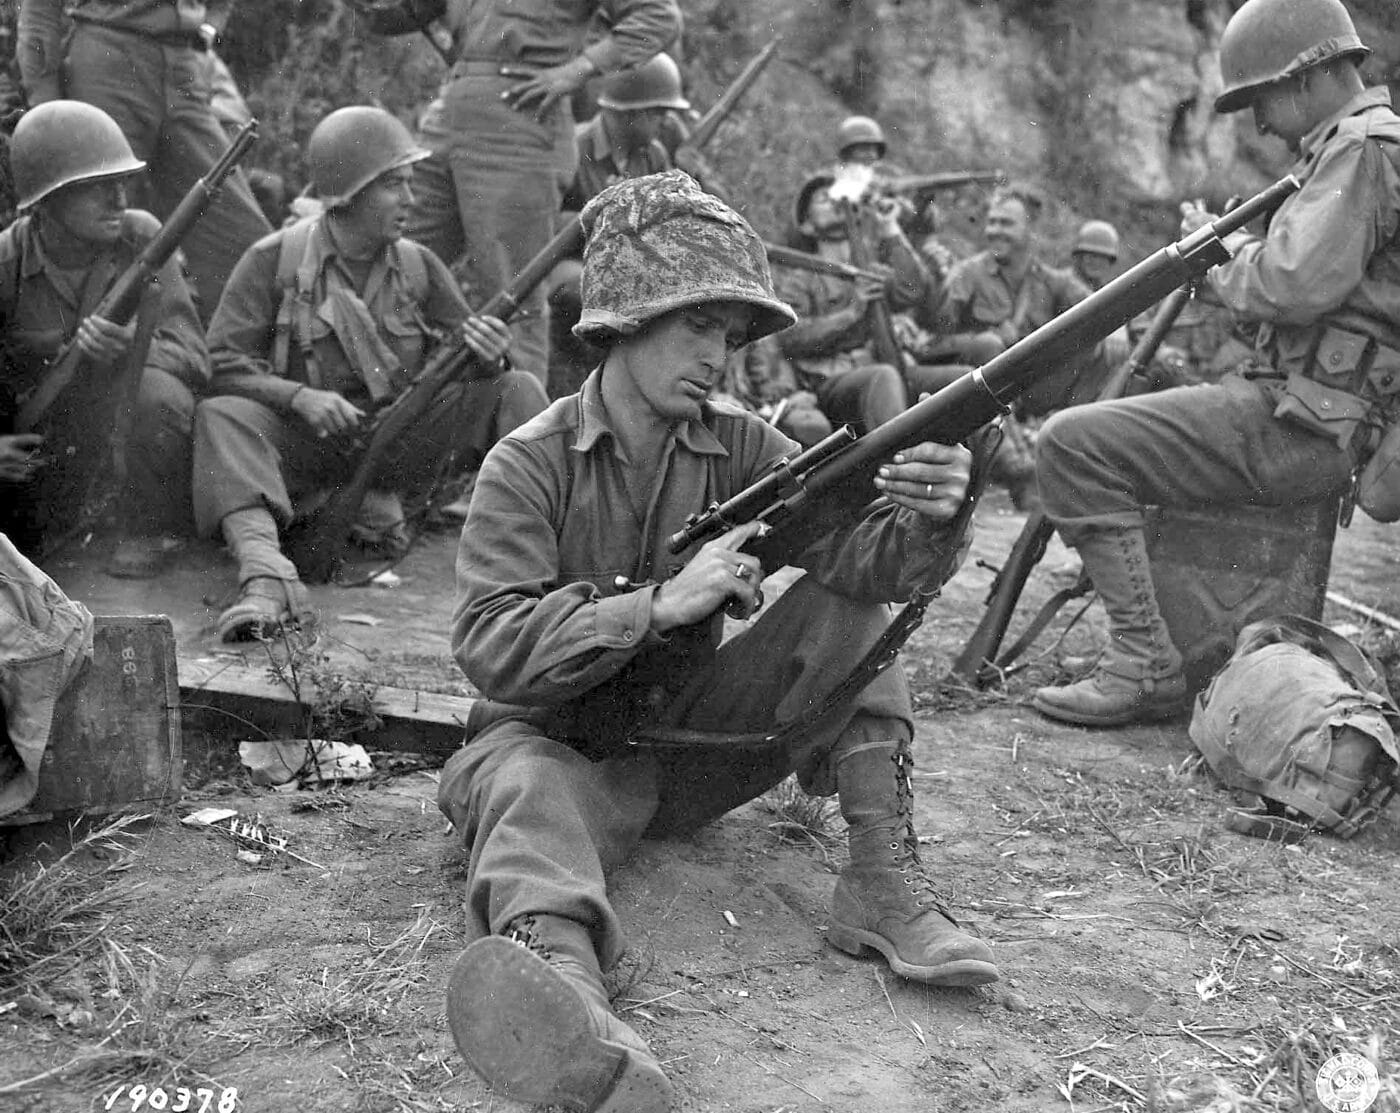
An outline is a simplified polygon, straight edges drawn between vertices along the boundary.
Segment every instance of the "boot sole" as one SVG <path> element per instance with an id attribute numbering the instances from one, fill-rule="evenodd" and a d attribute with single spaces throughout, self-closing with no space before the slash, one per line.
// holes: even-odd
<path id="1" fill-rule="evenodd" d="M 1095 715 L 1061 707 L 1033 696 L 1032 707 L 1047 718 L 1075 725 L 1107 727 L 1168 721 L 1177 718 L 1185 713 L 1187 702 L 1185 697 L 1170 704 L 1147 704 L 1137 705 L 1129 711 L 1112 715 Z"/>
<path id="2" fill-rule="evenodd" d="M 828 926 L 827 939 L 836 948 L 855 957 L 862 957 L 869 951 L 875 951 L 883 957 L 894 972 L 908 979 L 931 985 L 957 987 L 975 986 L 993 983 L 999 979 L 999 970 L 993 962 L 974 959 L 959 959 L 932 966 L 916 966 L 902 960 L 887 939 L 875 933 L 832 923 Z"/>
<path id="3" fill-rule="evenodd" d="M 673 1090 L 657 1064 L 640 1059 L 633 1049 L 600 1038 L 594 1031 L 585 1003 L 565 979 L 544 960 L 511 940 L 494 935 L 472 943 L 459 958 L 448 981 L 447 1018 L 457 1048 L 467 1062 L 496 1091 L 514 1100 L 538 1104 L 555 1103 L 580 1113 L 664 1113 L 672 1107 Z"/>

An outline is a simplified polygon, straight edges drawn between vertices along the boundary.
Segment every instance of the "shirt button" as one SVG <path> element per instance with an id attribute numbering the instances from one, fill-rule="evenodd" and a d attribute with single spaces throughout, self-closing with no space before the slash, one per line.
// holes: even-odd
<path id="1" fill-rule="evenodd" d="M 630 629 L 623 632 L 623 637 L 625 641 L 629 641 L 633 640 L 633 633 Z"/>

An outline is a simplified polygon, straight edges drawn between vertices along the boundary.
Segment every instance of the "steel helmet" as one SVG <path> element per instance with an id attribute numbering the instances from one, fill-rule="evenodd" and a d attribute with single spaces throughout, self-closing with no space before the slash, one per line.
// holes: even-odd
<path id="1" fill-rule="evenodd" d="M 864 143 L 877 145 L 879 149 L 879 156 L 883 158 L 887 149 L 887 142 L 882 128 L 874 119 L 864 116 L 851 116 L 842 121 L 837 130 L 838 157 L 844 157 L 846 152 L 851 146 Z"/>
<path id="2" fill-rule="evenodd" d="M 799 227 L 806 221 L 812 198 L 818 190 L 830 187 L 835 184 L 836 178 L 834 173 L 830 171 L 823 171 L 812 175 L 804 182 L 795 199 L 793 212 L 794 224 Z"/>
<path id="3" fill-rule="evenodd" d="M 334 110 L 319 123 L 309 137 L 306 159 L 312 186 L 327 210 L 345 205 L 359 192 L 381 175 L 429 157 L 430 152 L 418 146 L 405 126 L 388 111 L 370 106 L 351 106 Z"/>
<path id="4" fill-rule="evenodd" d="M 52 100 L 32 108 L 22 115 L 10 139 L 10 159 L 18 210 L 24 211 L 59 189 L 75 183 L 128 176 L 144 169 L 146 163 L 136 157 L 117 123 L 105 112 L 91 104 L 69 100 Z"/>
<path id="5" fill-rule="evenodd" d="M 1120 251 L 1119 236 L 1112 224 L 1101 220 L 1091 220 L 1084 223 L 1079 229 L 1073 251 L 1078 252 L 1087 252 L 1102 255 L 1116 261 Z"/>
<path id="6" fill-rule="evenodd" d="M 640 66 L 620 71 L 609 76 L 601 88 L 597 101 L 598 107 L 621 111 L 635 111 L 657 108 L 688 110 L 692 107 L 682 94 L 680 73 L 677 64 L 669 55 L 662 53 L 655 56 Z"/>
<path id="7" fill-rule="evenodd" d="M 1360 40 L 1352 20 L 1341 0 L 1248 0 L 1230 19 L 1221 38 L 1220 65 L 1225 91 L 1216 98 L 1215 110 L 1224 114 L 1249 108 L 1258 89 L 1288 78 L 1302 70 L 1347 55 L 1363 58 L 1371 52 Z"/>

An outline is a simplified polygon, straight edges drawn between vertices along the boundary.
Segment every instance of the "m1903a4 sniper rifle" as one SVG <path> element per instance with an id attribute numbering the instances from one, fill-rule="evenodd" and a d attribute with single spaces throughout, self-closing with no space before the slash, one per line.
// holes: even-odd
<path id="1" fill-rule="evenodd" d="M 317 584 L 331 581 L 343 563 L 345 546 L 362 502 L 380 468 L 401 438 L 428 413 L 438 395 L 454 381 L 491 377 L 496 368 L 484 366 L 465 343 L 445 343 L 427 360 L 404 393 L 377 413 L 367 433 L 358 444 L 358 461 L 348 480 L 335 488 L 328 499 L 311 515 L 294 523 L 285 536 L 285 547 L 303 579 Z M 480 314 L 509 322 L 527 296 L 564 259 L 580 253 L 584 235 L 579 215 L 573 215 L 516 277 L 481 308 Z M 705 146 L 778 50 L 779 40 L 775 38 L 745 66 L 693 128 L 687 144 L 698 149 Z"/>
<path id="2" fill-rule="evenodd" d="M 723 503 L 711 504 L 668 540 L 670 550 L 678 553 L 718 536 L 735 526 L 758 520 L 771 527 L 764 536 L 747 543 L 746 549 L 768 563 L 781 554 L 796 551 L 859 517 L 872 500 L 873 482 L 879 468 L 899 451 L 926 440 L 956 445 L 1008 410 L 1009 403 L 1032 384 L 1039 369 L 1088 348 L 1172 292 L 1232 257 L 1222 239 L 1275 207 L 1301 186 L 1291 175 L 1179 241 L 1162 248 L 983 365 L 862 436 L 843 426 L 820 443 L 776 465 L 768 475 Z"/>

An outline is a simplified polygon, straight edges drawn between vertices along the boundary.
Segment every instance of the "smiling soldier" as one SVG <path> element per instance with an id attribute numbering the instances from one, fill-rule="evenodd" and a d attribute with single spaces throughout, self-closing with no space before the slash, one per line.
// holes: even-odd
<path id="1" fill-rule="evenodd" d="M 443 769 L 438 801 L 471 854 L 465 908 L 470 938 L 449 982 L 448 1020 L 463 1057 L 498 1091 L 512 1098 L 607 1113 L 649 1113 L 671 1107 L 672 1087 L 643 1039 L 612 1012 L 600 976 L 624 951 L 623 933 L 603 878 L 644 835 L 688 831 L 756 796 L 795 771 L 808 791 L 837 795 L 849 828 L 850 862 L 837 882 L 828 938 L 846 952 L 878 951 L 899 974 L 932 985 L 976 985 L 998 977 L 989 947 L 960 929 L 918 857 L 912 818 L 910 692 L 899 668 L 883 671 L 853 697 L 826 699 L 890 622 L 885 604 L 950 575 L 961 554 L 955 520 L 968 487 L 969 455 L 964 448 L 921 443 L 887 464 L 870 496 L 885 495 L 859 521 L 773 560 L 808 572 L 746 631 L 719 646 L 725 611 L 753 614 L 766 568 L 744 546 L 760 533 L 755 522 L 671 557 L 665 543 L 690 514 L 755 482 L 795 445 L 757 417 L 708 400 L 731 352 L 794 323 L 794 313 L 774 296 L 763 243 L 741 217 L 676 170 L 613 185 L 587 205 L 580 333 L 607 352 L 584 386 L 499 442 L 485 459 L 460 544 L 452 645 L 461 667 L 486 696 L 468 727 L 468 742 Z M 772 734 L 767 749 L 726 749 L 735 732 Z M 679 744 L 661 748 L 645 740 L 658 726 L 679 731 Z"/>

